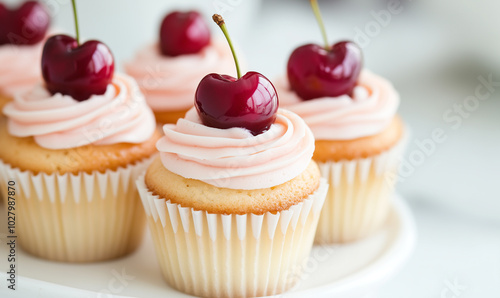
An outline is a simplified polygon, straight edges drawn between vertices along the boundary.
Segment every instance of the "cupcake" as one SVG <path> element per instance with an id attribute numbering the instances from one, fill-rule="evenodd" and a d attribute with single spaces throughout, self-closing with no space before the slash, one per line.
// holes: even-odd
<path id="1" fill-rule="evenodd" d="M 311 160 L 314 143 L 312 134 L 301 119 L 293 113 L 281 110 L 276 121 L 269 130 L 255 137 L 244 128 L 218 129 L 203 125 L 196 110 L 192 109 L 174 125 L 164 125 L 165 136 L 157 143 L 160 155 L 137 182 L 163 275 L 168 284 L 178 290 L 188 294 L 205 297 L 253 297 L 279 294 L 291 288 L 297 283 L 310 251 L 327 187 L 325 181 L 320 181 L 320 172 L 315 162 Z"/>
<path id="2" fill-rule="evenodd" d="M 360 239 L 379 229 L 384 223 L 390 208 L 398 162 L 403 152 L 405 141 L 405 126 L 396 112 L 400 97 L 388 81 L 365 69 L 361 74 L 352 95 L 343 95 L 336 97 L 325 97 L 304 101 L 290 88 L 286 79 L 278 80 L 276 84 L 282 105 L 301 116 L 310 127 L 316 139 L 313 159 L 318 163 L 323 177 L 329 180 L 330 187 L 317 231 L 316 243 L 337 243 L 348 242 Z"/>
<path id="3" fill-rule="evenodd" d="M 311 129 L 315 138 L 315 150 L 313 158 L 318 164 L 323 177 L 327 179 L 330 186 L 320 218 L 315 243 L 339 243 L 355 241 L 371 234 L 383 225 L 390 209 L 398 162 L 401 157 L 406 137 L 404 124 L 397 113 L 400 98 L 394 87 L 385 79 L 367 70 L 362 70 L 362 56 L 360 48 L 352 42 L 340 42 L 332 46 L 305 45 L 295 49 L 289 58 L 286 77 L 279 78 L 276 83 L 281 105 L 302 117 Z"/>
<path id="4" fill-rule="evenodd" d="M 154 116 L 134 80 L 126 75 L 114 74 L 113 56 L 105 45 L 97 41 L 89 41 L 81 45 L 70 36 L 58 35 L 48 39 L 45 45 L 42 60 L 44 82 L 39 82 L 26 92 L 16 95 L 13 102 L 7 104 L 3 111 L 8 118 L 0 121 L 0 142 L 10 146 L 0 146 L 0 179 L 4 189 L 8 180 L 14 181 L 17 191 L 15 195 L 18 240 L 22 249 L 31 254 L 49 260 L 68 262 L 92 262 L 113 259 L 126 255 L 137 248 L 144 230 L 145 218 L 134 182 L 139 174 L 146 168 L 155 153 L 155 144 L 161 134 L 157 131 Z"/>
<path id="5" fill-rule="evenodd" d="M 133 59 L 124 65 L 126 73 L 135 78 L 146 98 L 147 102 L 154 112 L 158 123 L 174 123 L 186 113 L 193 105 L 193 95 L 199 82 L 207 73 L 214 72 L 228 73 L 233 70 L 234 66 L 232 62 L 231 53 L 221 41 L 212 39 L 209 28 L 200 14 L 194 11 L 182 12 L 175 11 L 167 15 L 161 24 L 158 42 L 147 45 L 138 51 Z"/>
<path id="6" fill-rule="evenodd" d="M 35 1 L 26 1 L 19 7 L 15 9 L 9 9 L 0 2 L 0 110 L 4 107 L 6 103 L 12 101 L 14 94 L 25 91 L 31 87 L 41 79 L 40 62 L 43 46 L 43 42 L 50 24 L 50 17 L 43 5 Z"/>
<path id="7" fill-rule="evenodd" d="M 175 124 L 165 124 L 164 135 L 157 144 L 160 155 L 137 181 L 162 273 L 168 284 L 178 290 L 188 294 L 204 297 L 251 297 L 279 294 L 294 286 L 299 280 L 312 245 L 319 215 L 327 190 L 327 184 L 321 179 L 319 170 L 312 158 L 314 143 L 312 132 L 300 117 L 286 110 L 278 110 L 278 101 L 274 87 L 262 74 L 251 72 L 237 78 L 224 75 L 210 74 L 203 78 L 196 91 L 195 106 Z"/>

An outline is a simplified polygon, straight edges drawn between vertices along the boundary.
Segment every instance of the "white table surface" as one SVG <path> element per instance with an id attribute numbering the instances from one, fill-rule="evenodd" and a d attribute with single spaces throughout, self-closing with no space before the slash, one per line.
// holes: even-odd
<path id="1" fill-rule="evenodd" d="M 500 160 L 500 92 L 496 92 L 465 119 L 461 127 L 455 130 L 443 118 L 443 113 L 473 93 L 477 85 L 476 75 L 489 75 L 489 70 L 468 66 L 462 53 L 439 27 L 441 15 L 435 16 L 431 5 L 422 5 L 425 0 L 415 1 L 403 1 L 403 13 L 392 15 L 390 21 L 364 50 L 365 66 L 391 80 L 400 92 L 402 100 L 400 112 L 412 129 L 413 138 L 422 140 L 429 137 L 434 129 L 442 128 L 448 138 L 398 187 L 403 196 L 408 199 L 416 218 L 419 235 L 417 246 L 413 256 L 398 276 L 386 284 L 379 296 L 384 298 L 461 297 L 500 297 L 500 291 Z M 239 17 L 252 11 L 252 1 L 223 0 L 224 3 L 238 3 L 233 11 L 227 13 L 229 27 L 234 40 L 245 55 L 249 68 L 260 71 L 271 78 L 283 73 L 288 55 L 294 47 L 307 42 L 321 42 L 320 34 L 306 0 L 264 0 L 261 8 L 253 18 Z M 118 61 L 129 58 L 136 48 L 148 40 L 154 40 L 160 15 L 173 3 L 157 0 L 140 1 L 148 4 L 137 8 L 137 0 L 106 1 L 88 0 L 79 2 L 82 35 L 104 40 L 110 45 Z M 355 27 L 363 28 L 375 18 L 370 12 L 382 10 L 388 1 L 375 0 L 320 1 L 330 39 L 353 38 Z M 72 30 L 69 1 L 53 0 L 58 3 L 60 10 L 55 14 L 56 26 Z M 408 149 L 408 154 L 417 149 L 414 144 Z M 204 2 L 205 10 L 210 11 L 211 7 Z M 475 48 L 489 48 L 488 43 Z"/>

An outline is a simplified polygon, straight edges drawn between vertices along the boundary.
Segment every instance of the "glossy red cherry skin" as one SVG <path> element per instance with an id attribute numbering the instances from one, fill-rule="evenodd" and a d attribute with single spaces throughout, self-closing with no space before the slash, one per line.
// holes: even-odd
<path id="1" fill-rule="evenodd" d="M 92 95 L 97 95 L 105 93 L 107 87 L 111 82 L 114 70 L 114 61 L 112 53 L 106 45 L 98 41 L 94 40 L 88 41 L 79 46 L 76 40 L 72 37 L 64 35 L 56 35 L 49 38 L 45 44 L 42 56 L 42 72 L 47 88 L 52 94 L 59 93 L 72 96 L 75 100 L 82 101 L 87 99 Z"/>
<path id="2" fill-rule="evenodd" d="M 257 135 L 267 130 L 275 121 L 279 103 L 276 91 L 273 85 L 266 77 L 259 73 L 255 72 L 249 72 L 239 79 L 227 75 L 213 74 L 209 74 L 202 79 L 196 91 L 195 98 L 195 105 L 198 112 L 203 123 L 208 126 L 223 129 L 235 127 L 240 127 L 248 129 L 253 135 Z"/>
<path id="3" fill-rule="evenodd" d="M 50 25 L 50 17 L 48 12 L 43 5 L 35 1 L 27 1 L 16 9 L 10 10 L 1 3 L 0 4 L 0 45 L 10 44 L 19 45 L 33 45 L 43 40 Z"/>
<path id="4" fill-rule="evenodd" d="M 160 28 L 160 48 L 163 55 L 170 56 L 177 56 L 187 54 L 193 54 L 199 52 L 210 43 L 210 30 L 203 18 L 198 12 L 194 11 L 182 12 L 176 11 L 169 14 L 164 18 Z"/>
<path id="5" fill-rule="evenodd" d="M 325 97 L 336 97 L 342 95 L 351 94 L 357 82 L 362 66 L 362 53 L 360 48 L 352 42 L 346 41 L 334 44 L 329 51 L 319 45 L 311 44 L 302 46 L 294 50 L 289 59 L 287 67 L 287 73 L 289 82 L 292 90 L 300 97 L 304 100 Z"/>

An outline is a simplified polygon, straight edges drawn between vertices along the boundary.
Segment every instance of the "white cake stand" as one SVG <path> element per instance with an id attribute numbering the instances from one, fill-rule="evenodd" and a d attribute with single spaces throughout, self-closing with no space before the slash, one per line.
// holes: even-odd
<path id="1" fill-rule="evenodd" d="M 95 264 L 79 265 L 49 262 L 35 258 L 17 248 L 17 291 L 7 289 L 6 282 L 8 266 L 7 259 L 8 251 L 5 229 L 5 210 L 2 208 L 0 219 L 1 234 L 0 257 L 0 297 L 41 297 L 45 298 L 70 297 L 94 298 L 115 297 L 167 297 L 171 298 L 192 297 L 176 291 L 168 286 L 163 280 L 157 263 L 152 241 L 149 235 L 139 250 L 131 256 L 115 261 Z M 363 298 L 375 296 L 378 288 L 396 273 L 411 254 L 416 238 L 416 230 L 413 217 L 406 203 L 396 194 L 392 211 L 385 227 L 375 235 L 356 243 L 338 246 L 314 247 L 300 284 L 290 292 L 279 296 L 283 298 L 310 297 Z"/>

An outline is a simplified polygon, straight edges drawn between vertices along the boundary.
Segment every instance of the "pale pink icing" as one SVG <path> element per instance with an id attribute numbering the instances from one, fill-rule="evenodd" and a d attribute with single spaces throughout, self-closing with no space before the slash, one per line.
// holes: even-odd
<path id="1" fill-rule="evenodd" d="M 33 45 L 18 46 L 8 44 L 0 46 L 0 93 L 13 97 L 17 93 L 26 91 L 38 82 L 41 78 L 41 58 L 44 42 Z"/>
<path id="2" fill-rule="evenodd" d="M 285 77 L 279 78 L 274 82 L 277 90 L 281 106 L 300 115 L 310 128 L 317 140 L 347 140 L 374 135 L 383 131 L 391 122 L 397 111 L 400 100 L 398 94 L 390 82 L 383 78 L 364 69 L 361 74 L 352 96 L 345 95 L 337 97 L 327 97 L 303 101 L 290 89 L 288 81 Z"/>
<path id="3" fill-rule="evenodd" d="M 40 82 L 28 92 L 16 95 L 13 102 L 9 103 L 3 110 L 8 119 L 8 129 L 10 134 L 19 137 L 33 136 L 36 143 L 42 147 L 50 149 L 62 149 L 79 147 L 90 144 L 103 145 L 121 143 L 142 143 L 151 137 L 155 129 L 155 119 L 136 83 L 133 79 L 125 75 L 115 74 L 112 82 L 103 95 L 93 95 L 87 100 L 80 102 L 76 101 L 70 96 L 58 93 L 53 95 L 47 91 L 42 82 Z"/>
<path id="4" fill-rule="evenodd" d="M 158 141 L 157 145 L 163 164 L 166 169 L 183 177 L 199 180 L 218 187 L 234 189 L 258 189 L 272 187 L 287 182 L 302 173 L 307 167 L 311 160 L 314 149 L 314 139 L 312 133 L 302 119 L 295 114 L 285 110 L 280 109 L 275 122 L 268 130 L 254 137 L 248 130 L 241 128 L 219 129 L 206 126 L 202 124 L 195 108 L 191 108 L 183 119 L 178 120 L 177 125 L 169 124 L 164 126 L 165 136 Z"/>
<path id="5" fill-rule="evenodd" d="M 235 68 L 231 53 L 227 44 L 220 41 L 215 41 L 203 49 L 200 53 L 173 57 L 169 57 L 161 55 L 158 44 L 149 45 L 138 52 L 133 60 L 124 65 L 126 73 L 127 73 L 136 79 L 146 97 L 148 103 L 154 111 L 177 111 L 186 110 L 192 107 L 194 103 L 194 97 L 195 91 L 201 79 L 208 73 L 217 73 L 235 75 Z"/>

